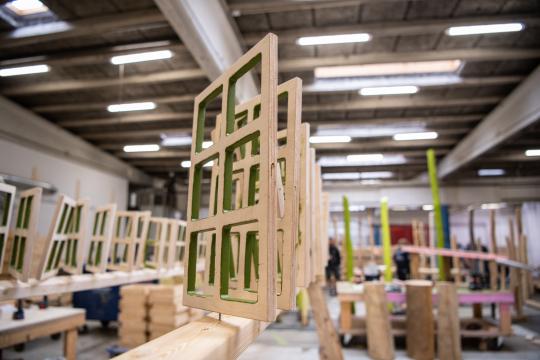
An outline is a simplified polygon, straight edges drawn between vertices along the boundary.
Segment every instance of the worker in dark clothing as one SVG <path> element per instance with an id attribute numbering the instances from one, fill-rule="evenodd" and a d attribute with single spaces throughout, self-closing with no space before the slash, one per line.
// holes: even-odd
<path id="1" fill-rule="evenodd" d="M 400 240 L 396 251 L 393 257 L 394 263 L 396 264 L 397 274 L 398 279 L 403 281 L 408 279 L 410 272 L 410 265 L 409 254 L 403 251 L 401 246 L 405 243 L 403 240 Z"/>
<path id="2" fill-rule="evenodd" d="M 339 250 L 337 246 L 336 240 L 330 237 L 329 246 L 329 257 L 328 262 L 326 268 L 326 278 L 329 285 L 330 294 L 336 296 L 336 281 L 340 281 L 340 274 L 341 258 Z"/>

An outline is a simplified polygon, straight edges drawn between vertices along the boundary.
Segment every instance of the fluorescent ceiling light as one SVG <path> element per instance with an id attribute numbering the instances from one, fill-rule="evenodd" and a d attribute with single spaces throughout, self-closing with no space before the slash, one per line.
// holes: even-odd
<path id="1" fill-rule="evenodd" d="M 358 212 L 363 211 L 367 208 L 363 205 L 349 205 L 349 211 L 352 212 Z M 343 207 L 340 205 L 335 205 L 330 207 L 330 211 L 333 212 L 341 212 L 343 211 Z"/>
<path id="2" fill-rule="evenodd" d="M 40 64 L 40 65 L 25 66 L 12 68 L 8 68 L 0 69 L 0 76 L 3 77 L 23 75 L 40 73 L 44 73 L 49 71 L 50 69 L 48 65 L 44 65 Z"/>
<path id="3" fill-rule="evenodd" d="M 117 65 L 131 63 L 143 62 L 148 61 L 158 60 L 171 58 L 174 54 L 169 50 L 162 50 L 158 51 L 155 51 L 124 55 L 115 56 L 110 59 L 111 63 Z"/>
<path id="4" fill-rule="evenodd" d="M 406 206 L 402 205 L 396 205 L 390 208 L 392 209 L 390 210 L 395 211 L 407 211 L 410 209 Z"/>
<path id="5" fill-rule="evenodd" d="M 181 162 L 181 167 L 184 168 L 190 168 L 191 166 L 191 161 L 189 160 L 185 160 Z M 213 166 L 213 161 L 209 161 L 202 166 L 205 167 L 209 167 Z"/>
<path id="6" fill-rule="evenodd" d="M 349 136 L 338 135 L 334 135 L 332 136 L 311 136 L 309 140 L 309 142 L 313 144 L 328 143 L 346 143 L 351 141 L 351 137 Z"/>
<path id="7" fill-rule="evenodd" d="M 432 211 L 434 210 L 434 206 L 430 204 L 427 204 L 422 206 L 422 210 L 427 211 Z"/>
<path id="8" fill-rule="evenodd" d="M 316 134 L 318 136 L 331 136 L 345 133 L 352 138 L 362 138 L 379 137 L 392 136 L 399 133 L 408 133 L 425 131 L 425 125 L 419 122 L 410 124 L 405 123 L 388 126 L 383 125 L 381 126 L 349 126 L 345 127 L 323 126 L 318 127 Z"/>
<path id="9" fill-rule="evenodd" d="M 109 105 L 106 109 L 110 112 L 123 112 L 134 111 L 151 110 L 156 108 L 156 104 L 153 102 L 139 102 L 135 103 L 131 103 L 117 104 Z"/>
<path id="10" fill-rule="evenodd" d="M 5 6 L 19 16 L 23 16 L 46 12 L 50 9 L 39 0 L 13 0 L 15 1 L 8 2 Z"/>
<path id="11" fill-rule="evenodd" d="M 412 85 L 422 87 L 458 84 L 464 81 L 458 74 L 433 74 L 419 75 L 391 76 L 370 77 L 340 78 L 324 78 L 316 79 L 310 84 L 304 85 L 303 92 L 323 92 L 346 91 L 356 91 L 359 89 L 369 87 L 378 87 L 399 86 Z"/>
<path id="12" fill-rule="evenodd" d="M 374 185 L 381 184 L 381 180 L 375 179 L 369 179 L 367 180 L 363 180 L 359 182 L 363 185 Z"/>
<path id="13" fill-rule="evenodd" d="M 526 156 L 531 157 L 540 156 L 540 149 L 528 149 L 530 150 L 526 150 L 525 153 Z"/>
<path id="14" fill-rule="evenodd" d="M 379 87 L 374 87 L 364 88 L 360 89 L 359 94 L 363 96 L 391 95 L 408 94 L 413 94 L 417 93 L 419 89 L 417 86 L 409 85 L 401 86 Z"/>
<path id="15" fill-rule="evenodd" d="M 371 39 L 371 35 L 364 33 L 357 33 L 353 34 L 343 34 L 335 35 L 315 36 L 301 37 L 297 39 L 297 44 L 302 46 L 311 45 L 339 44 L 346 43 L 351 43 L 366 42 Z"/>
<path id="16" fill-rule="evenodd" d="M 360 177 L 360 173 L 356 173 L 351 172 L 347 173 L 326 173 L 322 174 L 322 178 L 325 180 L 358 180 L 362 177 Z"/>
<path id="17" fill-rule="evenodd" d="M 365 172 L 357 173 L 353 172 L 343 173 L 324 173 L 321 177 L 325 180 L 351 180 L 370 179 L 374 179 L 391 178 L 393 175 L 393 173 L 389 171 L 375 171 L 373 172 Z"/>
<path id="18" fill-rule="evenodd" d="M 459 60 L 442 60 L 438 61 L 428 61 L 372 64 L 359 65 L 315 67 L 315 78 L 354 77 L 383 76 L 393 75 L 416 74 L 445 73 L 451 73 L 457 71 L 463 63 Z"/>
<path id="19" fill-rule="evenodd" d="M 524 29 L 524 24 L 520 23 L 502 23 L 500 24 L 478 25 L 467 26 L 463 26 L 451 27 L 446 30 L 446 34 L 450 36 L 475 35 L 480 34 L 502 33 L 507 32 L 516 32 L 520 31 Z"/>
<path id="20" fill-rule="evenodd" d="M 160 150 L 160 146 L 156 144 L 143 144 L 141 145 L 127 145 L 123 147 L 123 151 L 127 153 L 134 152 L 153 152 L 158 151 Z"/>
<path id="21" fill-rule="evenodd" d="M 377 154 L 362 154 L 348 155 L 347 157 L 347 161 L 356 162 L 354 161 L 369 162 L 379 162 L 383 160 L 384 158 L 383 154 L 375 153 Z"/>
<path id="22" fill-rule="evenodd" d="M 393 137 L 394 140 L 399 141 L 423 140 L 436 139 L 438 136 L 437 132 L 419 132 L 415 133 L 407 133 L 395 134 Z"/>
<path id="23" fill-rule="evenodd" d="M 504 203 L 487 203 L 481 205 L 481 209 L 486 210 L 494 210 L 506 207 L 506 204 Z"/>
<path id="24" fill-rule="evenodd" d="M 372 172 L 364 172 L 360 173 L 361 180 L 362 179 L 377 179 L 390 178 L 394 175 L 393 172 L 387 171 L 376 171 Z"/>
<path id="25" fill-rule="evenodd" d="M 211 141 L 203 141 L 202 146 L 203 149 L 206 149 L 212 146 L 213 144 L 213 142 Z"/>
<path id="26" fill-rule="evenodd" d="M 184 146 L 192 144 L 192 140 L 191 136 L 169 136 L 163 138 L 161 144 L 163 146 Z"/>
<path id="27" fill-rule="evenodd" d="M 478 176 L 500 176 L 505 174 L 505 170 L 503 169 L 479 169 L 478 172 Z"/>
<path id="28" fill-rule="evenodd" d="M 362 166 L 385 165 L 389 165 L 402 164 L 406 163 L 406 158 L 402 155 L 389 155 L 383 156 L 381 154 L 363 154 L 361 155 L 353 155 L 349 157 L 329 156 L 322 156 L 319 160 L 319 164 L 323 167 L 339 167 Z M 379 155 L 383 157 L 382 158 L 378 156 Z"/>

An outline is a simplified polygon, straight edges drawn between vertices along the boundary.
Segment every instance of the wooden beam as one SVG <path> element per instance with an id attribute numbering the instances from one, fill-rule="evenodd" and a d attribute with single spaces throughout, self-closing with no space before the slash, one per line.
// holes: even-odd
<path id="1" fill-rule="evenodd" d="M 324 35 L 332 35 L 354 33 L 368 33 L 374 37 L 399 36 L 404 36 L 430 34 L 438 34 L 452 26 L 461 26 L 475 24 L 494 24 L 508 22 L 522 22 L 529 26 L 535 26 L 540 24 L 540 17 L 533 14 L 502 14 L 485 16 L 456 18 L 410 20 L 404 21 L 393 21 L 366 23 L 352 25 L 332 26 L 288 29 L 282 30 L 277 29 L 272 31 L 279 37 L 280 44 L 287 43 L 295 43 L 299 37 Z M 244 40 L 247 45 L 252 45 L 266 34 L 263 32 L 249 32 L 244 35 Z"/>
<path id="2" fill-rule="evenodd" d="M 167 277 L 177 276 L 181 276 L 185 273 L 183 268 L 174 268 L 176 269 L 162 271 L 153 269 L 146 269 L 129 272 L 119 272 L 121 271 L 93 274 L 84 274 L 68 276 L 56 276 L 40 282 L 34 280 L 28 283 L 19 283 L 11 281 L 0 281 L 0 301 L 17 299 L 55 294 L 76 292 L 85 290 L 101 288 L 154 280 Z M 202 265 L 199 265 L 199 269 L 202 269 Z"/>
<path id="3" fill-rule="evenodd" d="M 369 53 L 358 55 L 323 57 L 316 57 L 292 59 L 285 59 L 280 61 L 279 66 L 280 72 L 288 72 L 312 70 L 317 67 L 321 66 L 348 65 L 354 65 L 399 62 L 429 61 L 440 60 L 459 59 L 465 61 L 475 61 L 518 60 L 533 59 L 540 58 L 540 49 L 490 48 L 480 49 L 463 49 L 441 50 L 419 51 L 401 52 Z"/>
<path id="4" fill-rule="evenodd" d="M 79 129 L 89 127 L 99 127 L 109 125 L 123 125 L 127 124 L 150 123 L 177 120 L 189 120 L 193 118 L 193 112 L 179 112 L 175 113 L 167 112 L 159 113 L 148 113 L 113 117 L 92 119 L 74 120 L 62 120 L 57 122 L 58 125 L 66 128 L 75 129 Z M 191 127 L 189 123 L 185 123 L 186 126 L 185 131 L 191 132 Z"/>
<path id="5" fill-rule="evenodd" d="M 81 36 L 101 34 L 118 30 L 125 30 L 131 28 L 141 29 L 147 26 L 155 27 L 155 23 L 161 23 L 166 26 L 166 21 L 161 13 L 156 9 L 150 9 L 146 10 L 141 10 L 125 12 L 111 15 L 104 15 L 68 22 L 59 21 L 57 22 L 28 26 L 23 29 L 18 29 L 0 34 L 0 48 L 4 49 L 23 46 L 28 46 L 39 42 L 63 40 Z"/>
<path id="6" fill-rule="evenodd" d="M 512 84 L 520 82 L 523 78 L 522 76 L 495 76 L 493 77 L 487 77 L 463 78 L 462 82 L 458 83 L 446 84 L 433 86 L 429 86 L 428 89 L 445 88 L 479 87 L 480 86 L 490 86 Z M 81 102 L 61 104 L 39 105 L 30 108 L 34 111 L 41 113 L 59 113 L 98 110 L 104 110 L 110 102 Z M 161 104 L 190 103 L 194 100 L 196 94 L 186 94 L 184 95 L 166 96 L 146 98 L 125 99 L 126 102 L 139 102 L 152 101 Z M 329 92 L 310 91 L 309 88 L 304 88 L 304 93 L 309 93 L 313 94 L 318 93 L 325 94 L 329 94 Z M 331 92 L 332 94 L 341 93 L 351 93 L 356 91 L 346 90 L 348 91 L 341 91 Z"/>
<path id="7" fill-rule="evenodd" d="M 297 11 L 319 9 L 336 7 L 353 6 L 372 3 L 391 2 L 402 2 L 405 0 L 334 0 L 330 1 L 326 0 L 301 0 L 292 2 L 290 1 L 280 0 L 282 1 L 260 2 L 256 1 L 250 2 L 238 2 L 229 4 L 229 8 L 235 16 L 257 14 Z"/>
<path id="8" fill-rule="evenodd" d="M 161 150 L 157 152 L 133 153 L 127 153 L 123 152 L 115 153 L 115 155 L 121 158 L 126 159 L 152 159 L 175 158 L 179 159 L 182 158 L 187 158 L 190 156 L 190 152 L 187 148 L 187 150 Z"/>
<path id="9" fill-rule="evenodd" d="M 176 40 L 165 40 L 159 41 L 110 46 L 80 50 L 56 52 L 57 53 L 39 55 L 22 58 L 9 59 L 0 61 L 0 67 L 21 66 L 26 66 L 40 64 L 46 64 L 50 66 L 71 66 L 101 64 L 109 64 L 112 56 L 132 54 L 144 51 L 170 50 L 174 52 L 176 56 L 190 56 L 185 47 Z"/>
<path id="10" fill-rule="evenodd" d="M 196 61 L 210 80 L 215 80 L 243 55 L 244 50 L 240 40 L 240 35 L 235 23 L 226 9 L 225 3 L 218 0 L 154 0 L 177 34 L 184 42 Z M 253 72 L 248 72 L 236 86 L 236 92 L 238 99 L 245 101 L 254 97 L 259 93 Z"/>
<path id="11" fill-rule="evenodd" d="M 327 127 L 342 127 L 347 131 L 347 127 L 370 126 L 383 126 L 407 123 L 417 123 L 424 124 L 428 127 L 433 126 L 439 126 L 472 123 L 480 120 L 486 115 L 482 114 L 473 114 L 469 115 L 453 115 L 431 116 L 399 117 L 390 117 L 378 118 L 374 117 L 366 118 L 340 119 L 334 120 L 322 119 L 314 121 L 310 120 L 310 124 L 317 130 L 326 128 Z"/>
<path id="12" fill-rule="evenodd" d="M 529 126 L 536 122 L 540 117 L 540 89 L 537 84 L 540 83 L 540 66 L 501 103 L 470 133 L 456 146 L 452 152 L 443 159 L 439 166 L 439 175 L 444 178 L 448 176 L 460 168 L 474 160 Z"/>
<path id="13" fill-rule="evenodd" d="M 437 347 L 439 360 L 458 360 L 462 359 L 460 329 L 459 310 L 458 297 L 455 284 L 448 282 L 439 282 L 436 285 L 439 296 L 438 300 L 437 323 Z"/>
<path id="14" fill-rule="evenodd" d="M 3 94 L 9 96 L 17 96 L 60 92 L 75 91 L 130 85 L 136 85 L 156 83 L 163 83 L 179 81 L 184 81 L 203 78 L 204 74 L 202 70 L 198 69 L 181 69 L 155 73 L 134 75 L 126 77 L 122 79 L 111 78 L 107 78 L 88 80 L 65 80 L 49 82 L 45 82 L 34 84 L 16 86 L 3 90 Z"/>
<path id="15" fill-rule="evenodd" d="M 316 327 L 319 340 L 319 358 L 322 360 L 343 360 L 343 355 L 336 329 L 330 316 L 327 304 L 322 290 L 320 281 L 314 281 L 309 285 L 308 290 L 310 304 L 312 309 L 312 313 L 316 323 Z"/>
<path id="16" fill-rule="evenodd" d="M 40 113 L 55 113 L 76 112 L 80 112 L 96 110 L 105 110 L 111 103 L 111 101 L 104 102 L 100 101 L 101 102 L 79 102 L 65 103 L 46 105 L 38 105 L 29 108 L 33 111 Z M 129 99 L 124 99 L 125 102 L 154 102 L 158 104 L 169 104 L 192 103 L 195 97 L 195 94 L 187 94 L 183 95 L 180 95 L 157 97 Z"/>
<path id="17" fill-rule="evenodd" d="M 205 73 L 202 69 L 190 68 L 127 77 L 122 80 L 105 78 L 94 80 L 66 80 L 8 87 L 3 90 L 3 94 L 10 96 L 30 95 L 40 93 L 50 93 L 66 91 L 78 91 L 90 88 L 100 88 L 118 86 L 122 83 L 126 85 L 193 80 L 205 77 Z M 399 62 L 459 59 L 469 61 L 519 60 L 540 58 L 540 49 L 455 49 L 453 50 L 446 50 L 411 52 L 399 52 Z M 280 61 L 279 66 L 280 72 L 308 71 L 320 66 L 349 65 L 396 62 L 396 53 L 392 52 L 385 53 L 371 53 L 359 55 L 312 58 L 284 59 Z M 498 77 L 492 84 L 498 84 L 499 80 L 505 83 L 511 83 L 519 80 L 514 77 Z M 483 85 L 482 81 L 490 81 L 486 80 L 465 80 L 465 86 L 476 86 Z"/>
<path id="18" fill-rule="evenodd" d="M 175 330 L 144 344 L 117 357 L 118 360 L 143 359 L 154 359 L 169 360 L 178 359 L 178 354 L 182 354 L 182 358 L 197 360 L 212 360 L 216 359 L 231 360 L 238 358 L 243 351 L 252 343 L 269 324 L 261 321 L 226 315 L 221 315 L 221 320 L 218 319 L 218 314 L 213 313 L 199 320 L 191 322 Z"/>
<path id="19" fill-rule="evenodd" d="M 435 355 L 434 342 L 435 344 L 434 331 L 434 325 L 432 301 L 432 285 L 430 281 L 422 280 L 409 280 L 405 282 L 406 288 L 406 302 L 407 306 L 406 313 L 406 333 L 407 355 L 412 358 L 422 360 L 434 359 Z"/>
<path id="20" fill-rule="evenodd" d="M 367 333 L 368 353 L 371 358 L 383 360 L 391 360 L 395 358 L 394 343 L 387 300 L 383 282 L 366 282 L 364 286 L 364 291 L 366 311 L 366 327 Z"/>
<path id="21" fill-rule="evenodd" d="M 446 98 L 414 96 L 415 97 L 403 97 L 368 99 L 360 98 L 353 100 L 322 104 L 308 104 L 303 106 L 303 112 L 340 111 L 362 110 L 369 109 L 393 109 L 397 108 L 401 109 L 412 108 L 430 108 L 453 107 L 493 105 L 498 103 L 504 98 L 499 96 L 471 98 Z"/>

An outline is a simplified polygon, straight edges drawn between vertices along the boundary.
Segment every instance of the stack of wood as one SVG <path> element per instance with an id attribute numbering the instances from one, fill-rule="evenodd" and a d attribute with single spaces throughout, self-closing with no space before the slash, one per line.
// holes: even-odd
<path id="1" fill-rule="evenodd" d="M 149 327 L 150 339 L 154 339 L 167 333 L 191 321 L 190 308 L 182 305 L 182 286 L 156 285 L 150 288 L 148 300 L 149 306 Z"/>
<path id="2" fill-rule="evenodd" d="M 119 341 L 121 346 L 131 348 L 139 346 L 148 341 L 147 325 L 148 307 L 148 297 L 149 289 L 153 285 L 139 284 L 120 287 L 120 293 L 121 297 L 119 305 L 120 310 L 119 317 Z"/>

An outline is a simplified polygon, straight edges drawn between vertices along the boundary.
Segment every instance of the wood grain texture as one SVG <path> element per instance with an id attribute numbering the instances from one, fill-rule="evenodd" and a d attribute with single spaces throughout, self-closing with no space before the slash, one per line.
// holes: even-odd
<path id="1" fill-rule="evenodd" d="M 380 282 L 366 282 L 364 286 L 364 295 L 366 310 L 366 321 L 368 354 L 372 358 L 378 360 L 390 360 L 395 358 L 394 346 L 394 342 L 389 314 L 389 310 L 385 292 L 384 283 Z"/>
<path id="2" fill-rule="evenodd" d="M 432 295 L 432 285 L 430 281 L 420 280 L 410 280 L 406 282 L 406 301 L 407 305 L 406 314 L 406 333 L 407 355 L 412 358 L 421 360 L 425 359 L 430 360 L 435 358 L 434 335 L 434 325 Z"/>
<path id="3" fill-rule="evenodd" d="M 455 284 L 448 282 L 440 282 L 436 284 L 438 296 L 437 329 L 437 342 L 438 356 L 440 360 L 458 360 L 462 358 L 461 349 L 460 323 L 458 310 L 459 310 L 457 293 Z"/>
<path id="4" fill-rule="evenodd" d="M 342 360 L 343 356 L 340 342 L 339 341 L 338 335 L 332 320 L 330 317 L 324 294 L 323 294 L 320 282 L 316 281 L 311 283 L 308 288 L 308 292 L 311 306 L 313 310 L 313 316 L 315 320 L 319 342 L 319 355 L 321 360 Z"/>
<path id="5" fill-rule="evenodd" d="M 188 261 L 184 264 L 188 280 L 183 299 L 185 305 L 226 314 L 237 315 L 259 320 L 269 321 L 275 318 L 276 301 L 275 297 L 276 277 L 276 220 L 277 188 L 276 184 L 277 130 L 277 38 L 270 33 L 236 62 L 200 94 L 196 97 L 193 127 L 194 140 L 191 152 L 191 165 L 188 198 L 187 247 Z M 234 151 L 237 147 L 246 144 L 258 138 L 258 196 L 240 209 L 234 209 L 232 199 Z M 235 131 L 235 81 L 254 67 L 258 62 L 261 68 L 261 82 L 260 109 L 250 122 Z M 248 236 L 252 239 L 257 233 L 257 242 L 251 250 L 257 261 L 246 262 L 245 269 L 251 274 L 251 266 L 257 263 L 253 276 L 246 277 L 244 281 L 231 282 L 230 269 L 232 262 L 231 234 L 237 232 L 241 236 Z M 200 216 L 200 190 L 203 164 L 212 159 L 219 163 L 215 197 L 217 206 L 206 219 Z M 221 105 L 222 125 L 219 130 L 220 136 L 209 148 L 203 149 L 205 112 L 207 103 L 222 94 Z M 199 235 L 208 230 L 212 232 L 212 242 L 215 247 L 210 246 L 211 261 L 206 261 L 207 272 L 211 274 L 206 280 L 203 288 L 197 288 L 195 270 Z M 243 274 L 245 270 L 241 269 L 236 274 Z M 238 291 L 230 291 L 236 285 Z"/>

